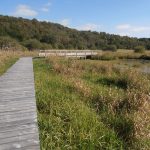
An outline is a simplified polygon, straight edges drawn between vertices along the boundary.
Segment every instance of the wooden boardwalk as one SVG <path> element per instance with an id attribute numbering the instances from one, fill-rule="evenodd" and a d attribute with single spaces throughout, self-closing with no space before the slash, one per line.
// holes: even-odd
<path id="1" fill-rule="evenodd" d="M 26 150 L 39 150 L 40 148 L 38 131 L 37 122 L 36 106 L 35 97 L 34 80 L 33 69 L 32 58 L 28 57 L 24 58 L 22 58 L 7 71 L 4 75 L 0 77 L 0 150 L 19 150 L 17 149 Z"/>
<path id="2" fill-rule="evenodd" d="M 40 50 L 39 57 L 43 57 L 54 56 L 66 57 L 71 58 L 85 58 L 97 55 L 98 53 L 97 51 L 89 50 Z"/>

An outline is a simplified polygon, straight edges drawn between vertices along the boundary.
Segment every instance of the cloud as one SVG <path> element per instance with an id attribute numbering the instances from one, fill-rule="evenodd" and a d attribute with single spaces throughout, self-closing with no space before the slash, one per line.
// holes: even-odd
<path id="1" fill-rule="evenodd" d="M 150 31 L 150 26 L 133 26 L 129 24 L 122 24 L 124 25 L 120 25 L 116 26 L 116 29 L 119 30 L 123 30 L 126 31 L 124 30 L 128 31 L 127 30 L 131 32 L 141 32 Z"/>
<path id="2" fill-rule="evenodd" d="M 32 9 L 31 8 L 30 6 L 21 4 L 19 5 L 18 5 L 14 14 L 14 16 L 23 17 L 33 17 L 37 16 L 38 12 Z"/>
<path id="3" fill-rule="evenodd" d="M 117 29 L 120 30 L 129 29 L 131 26 L 128 24 L 124 24 L 116 26 Z"/>
<path id="4" fill-rule="evenodd" d="M 150 26 L 133 26 L 129 24 L 121 24 L 123 25 L 118 25 L 116 26 L 117 32 L 117 33 L 121 35 L 125 35 L 139 37 L 149 37 L 150 35 Z"/>
<path id="5" fill-rule="evenodd" d="M 89 31 L 88 30 L 94 31 L 98 31 L 99 30 L 101 26 L 96 24 L 90 23 L 77 27 L 79 30 Z"/>
<path id="6" fill-rule="evenodd" d="M 68 26 L 70 23 L 70 19 L 64 19 L 59 22 L 59 23 L 64 26 Z"/>
<path id="7" fill-rule="evenodd" d="M 150 27 L 146 27 L 142 26 L 144 27 L 133 27 L 131 30 L 131 31 L 136 32 L 150 32 Z"/>
<path id="8" fill-rule="evenodd" d="M 48 12 L 49 10 L 49 8 L 43 7 L 41 10 L 44 12 Z"/>
<path id="9" fill-rule="evenodd" d="M 51 4 L 52 6 L 51 2 L 49 2 L 42 7 L 44 8 L 41 8 L 41 11 L 46 12 L 48 12 L 50 8 Z"/>

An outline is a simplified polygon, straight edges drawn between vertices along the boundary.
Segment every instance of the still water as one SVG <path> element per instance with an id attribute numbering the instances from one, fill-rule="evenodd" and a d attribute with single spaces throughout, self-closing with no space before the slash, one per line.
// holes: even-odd
<path id="1" fill-rule="evenodd" d="M 114 65 L 120 68 L 126 69 L 133 68 L 144 73 L 149 73 L 150 75 L 150 60 L 135 60 L 130 59 L 126 60 L 123 60 L 119 61 Z"/>

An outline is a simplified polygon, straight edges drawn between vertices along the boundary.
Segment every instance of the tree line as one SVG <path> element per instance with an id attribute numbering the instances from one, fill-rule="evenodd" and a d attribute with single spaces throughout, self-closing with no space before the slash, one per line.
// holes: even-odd
<path id="1" fill-rule="evenodd" d="M 142 46 L 146 49 L 150 50 L 150 39 L 148 38 L 141 38 L 143 39 L 135 38 L 131 38 L 126 36 L 122 36 L 110 34 L 103 32 L 81 31 L 76 30 L 65 27 L 59 24 L 43 21 L 41 22 L 35 19 L 29 20 L 30 19 L 19 18 L 8 16 L 4 16 L 0 15 L 0 49 L 27 49 L 31 50 L 36 49 L 83 49 L 100 50 L 98 49 L 105 50 L 128 49 L 133 49 L 138 46 Z"/>

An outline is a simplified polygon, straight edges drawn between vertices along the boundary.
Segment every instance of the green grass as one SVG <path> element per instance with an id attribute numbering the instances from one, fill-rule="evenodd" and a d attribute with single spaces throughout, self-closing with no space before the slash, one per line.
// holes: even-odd
<path id="1" fill-rule="evenodd" d="M 70 149 L 93 150 L 97 149 L 112 150 L 118 150 L 131 149 L 135 150 L 139 149 L 147 149 L 149 145 L 150 141 L 147 137 L 150 122 L 149 113 L 149 104 L 147 103 L 147 98 L 150 89 L 149 85 L 150 82 L 148 77 L 138 73 L 134 72 L 134 75 L 131 70 L 123 72 L 109 64 L 99 61 L 81 60 L 64 60 L 56 58 L 50 59 L 35 59 L 34 62 L 35 82 L 38 113 L 38 121 L 40 133 L 41 150 L 56 149 Z M 143 115 L 147 116 L 147 120 L 143 120 Z M 142 123 L 140 119 L 144 121 Z"/>
<path id="2" fill-rule="evenodd" d="M 1 75 L 7 71 L 7 69 L 11 67 L 18 59 L 17 57 L 10 57 L 10 58 L 5 60 L 5 61 L 2 62 L 4 63 L 0 63 L 0 75 Z"/>
<path id="3" fill-rule="evenodd" d="M 107 60 L 105 61 L 111 60 L 109 61 L 114 60 L 128 59 L 145 60 L 150 60 L 150 52 L 148 51 L 146 51 L 142 53 L 138 52 L 140 53 L 135 53 L 134 51 L 128 50 L 130 51 L 123 50 L 119 50 L 116 52 L 108 52 L 110 51 L 106 52 L 108 51 L 104 52 L 106 51 L 101 52 L 97 55 L 96 56 L 92 56 L 92 59 L 95 60 Z"/>
<path id="4" fill-rule="evenodd" d="M 38 55 L 38 51 L 31 51 L 33 52 L 27 51 L 2 51 L 1 49 L 0 54 L 0 75 L 1 75 L 6 72 L 8 68 L 9 68 L 21 57 L 27 57 L 25 56 L 32 57 L 37 57 Z"/>

